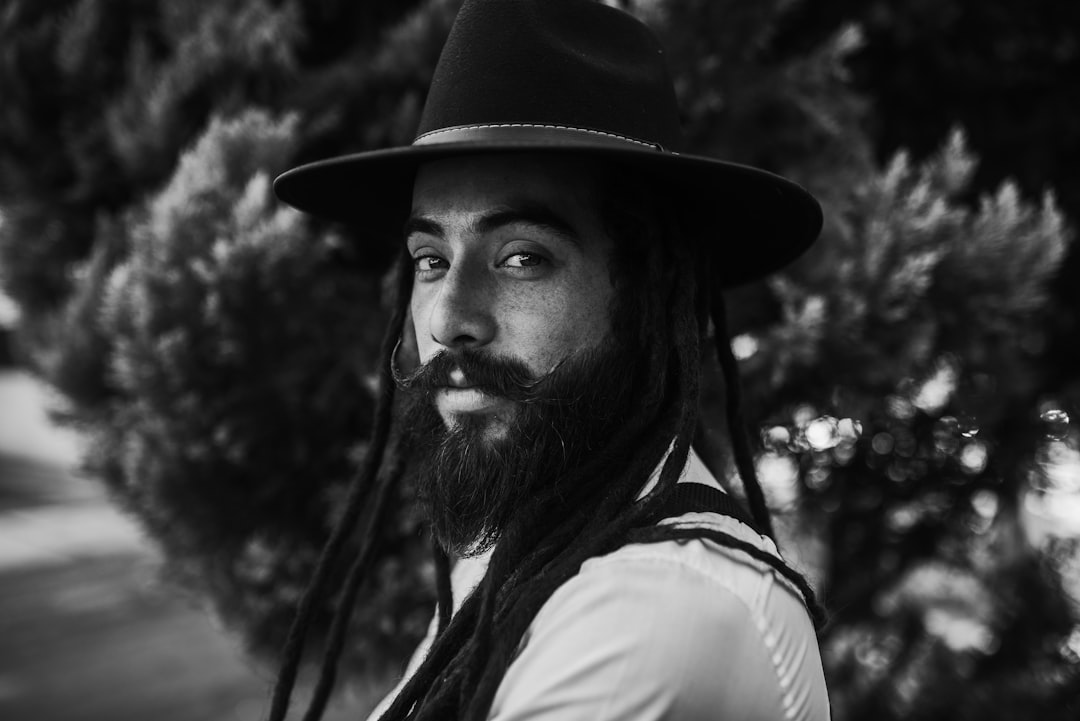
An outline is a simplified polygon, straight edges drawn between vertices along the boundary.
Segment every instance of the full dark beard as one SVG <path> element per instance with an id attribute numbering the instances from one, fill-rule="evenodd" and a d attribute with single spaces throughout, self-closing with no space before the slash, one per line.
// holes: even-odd
<path id="1" fill-rule="evenodd" d="M 627 421 L 632 410 L 637 365 L 633 354 L 612 343 L 607 348 L 578 353 L 540 379 L 532 379 L 526 367 L 517 360 L 469 350 L 442 352 L 401 384 L 407 400 L 406 431 L 414 439 L 411 446 L 419 500 L 442 547 L 460 555 L 476 555 L 491 547 L 516 514 L 521 511 L 542 487 L 565 497 L 580 497 L 586 488 L 563 488 L 567 474 L 601 451 L 616 428 Z M 506 432 L 491 434 L 491 417 L 463 414 L 451 428 L 445 424 L 434 404 L 434 392 L 448 385 L 447 375 L 455 368 L 461 368 L 470 382 L 478 384 L 487 393 L 514 401 L 513 417 L 501 420 Z"/>

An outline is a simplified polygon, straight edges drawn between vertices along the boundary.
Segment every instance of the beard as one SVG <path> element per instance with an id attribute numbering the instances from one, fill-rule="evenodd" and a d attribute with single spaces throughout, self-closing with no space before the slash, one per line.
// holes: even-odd
<path id="1" fill-rule="evenodd" d="M 577 353 L 537 379 L 520 360 L 468 349 L 441 352 L 406 378 L 397 378 L 406 400 L 405 430 L 412 438 L 410 450 L 420 504 L 438 541 L 446 550 L 462 556 L 477 555 L 492 547 L 509 523 L 543 491 L 567 505 L 589 491 L 582 484 L 599 487 L 605 480 L 595 471 L 585 478 L 573 473 L 601 453 L 613 434 L 628 422 L 633 409 L 638 367 L 635 354 L 614 341 L 601 348 Z M 510 414 L 497 419 L 481 414 L 460 414 L 448 425 L 435 406 L 435 392 L 450 385 L 449 376 L 456 368 L 463 372 L 471 385 L 491 396 L 513 402 Z M 492 434 L 492 423 L 502 424 L 503 432 Z M 570 474 L 579 479 L 571 486 L 565 482 Z"/>

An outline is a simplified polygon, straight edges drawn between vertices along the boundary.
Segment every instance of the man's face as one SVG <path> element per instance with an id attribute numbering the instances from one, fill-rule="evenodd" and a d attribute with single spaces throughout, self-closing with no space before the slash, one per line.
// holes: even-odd
<path id="1" fill-rule="evenodd" d="M 604 232 L 593 202 L 592 175 L 582 162 L 524 155 L 442 160 L 423 166 L 414 186 L 412 215 L 406 230 L 407 248 L 416 266 L 411 308 L 420 362 L 425 364 L 441 351 L 471 350 L 519 361 L 535 377 L 541 377 L 577 352 L 593 350 L 607 343 L 611 332 L 611 311 L 614 292 L 607 264 L 614 245 Z M 464 423 L 483 428 L 489 441 L 503 437 L 517 414 L 513 401 L 477 390 L 462 369 L 450 373 L 450 385 L 435 392 L 434 403 L 448 429 Z"/>
<path id="2" fill-rule="evenodd" d="M 578 477 L 602 478 L 587 465 L 632 414 L 638 378 L 637 354 L 611 326 L 615 292 L 608 267 L 613 247 L 593 206 L 595 168 L 573 162 L 522 155 L 436 162 L 423 167 L 416 182 L 412 217 L 407 226 L 407 246 L 416 266 L 411 306 L 421 366 L 398 381 L 407 398 L 406 425 L 410 432 L 418 495 L 437 538 L 447 549 L 466 554 L 479 552 L 494 542 L 513 519 L 552 502 L 564 503 L 575 493 L 589 493 L 592 486 Z"/>

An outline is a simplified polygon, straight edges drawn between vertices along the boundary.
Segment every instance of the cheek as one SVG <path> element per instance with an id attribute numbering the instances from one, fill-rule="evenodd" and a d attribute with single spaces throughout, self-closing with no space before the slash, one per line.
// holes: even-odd
<path id="1" fill-rule="evenodd" d="M 600 346 L 611 334 L 610 306 L 613 293 L 606 280 L 601 284 L 589 283 L 573 284 L 548 290 L 530 298 L 519 297 L 504 305 L 505 310 L 500 323 L 508 349 L 527 364 L 534 373 L 546 373 L 557 363 L 576 351 Z"/>
<path id="2" fill-rule="evenodd" d="M 597 262 L 590 266 L 590 272 L 585 276 L 574 290 L 568 313 L 570 324 L 578 333 L 583 334 L 593 341 L 592 345 L 599 345 L 610 337 L 613 329 L 612 320 L 615 292 L 606 264 Z"/>

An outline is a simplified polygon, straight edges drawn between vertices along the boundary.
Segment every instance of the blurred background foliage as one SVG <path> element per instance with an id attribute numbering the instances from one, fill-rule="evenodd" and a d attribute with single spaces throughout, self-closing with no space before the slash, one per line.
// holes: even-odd
<path id="1" fill-rule="evenodd" d="M 796 560 L 810 572 L 834 618 L 821 637 L 836 719 L 1075 718 L 1080 710 L 1080 556 L 1080 435 L 1071 420 L 1080 410 L 1079 253 L 1069 230 L 1080 217 L 1080 134 L 1069 111 L 1080 99 L 1080 5 L 1065 1 L 634 0 L 620 3 L 657 29 L 670 53 L 691 151 L 762 166 L 795 178 L 822 200 L 827 222 L 819 245 L 787 272 L 732 293 L 733 345 L 742 365 L 752 428 L 761 432 L 760 470 Z M 0 315 L 10 356 L 56 387 L 68 402 L 58 412 L 91 440 L 86 464 L 163 547 L 170 576 L 199 591 L 257 655 L 272 659 L 365 443 L 371 406 L 371 369 L 387 301 L 378 259 L 362 248 L 364 229 L 327 226 L 274 203 L 273 175 L 301 161 L 410 141 L 435 61 L 460 0 L 195 0 L 185 3 L 85 0 L 8 0 L 0 11 L 0 282 L 11 308 Z M 418 519 L 404 502 L 383 535 L 378 573 L 359 610 L 349 663 L 355 673 L 394 673 L 428 620 L 431 572 Z"/>

